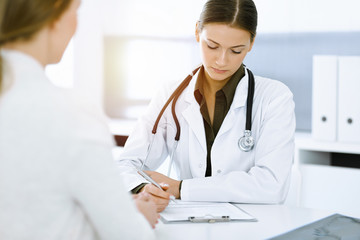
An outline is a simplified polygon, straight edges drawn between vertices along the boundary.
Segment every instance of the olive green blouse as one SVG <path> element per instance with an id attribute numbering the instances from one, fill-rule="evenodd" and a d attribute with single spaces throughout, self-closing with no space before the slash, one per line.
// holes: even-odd
<path id="1" fill-rule="evenodd" d="M 221 126 L 223 121 L 229 110 L 233 100 L 235 94 L 236 88 L 241 79 L 245 76 L 245 72 L 244 65 L 241 65 L 240 67 L 225 85 L 224 87 L 216 92 L 215 109 L 214 108 L 213 124 L 211 124 L 210 118 L 204 96 L 203 83 L 204 78 L 198 77 L 195 87 L 194 95 L 196 99 L 200 106 L 200 111 L 202 115 L 205 129 L 207 149 L 207 165 L 205 175 L 205 177 L 211 176 L 211 149 L 217 134 Z M 203 75 L 203 67 L 200 68 L 199 76 Z"/>

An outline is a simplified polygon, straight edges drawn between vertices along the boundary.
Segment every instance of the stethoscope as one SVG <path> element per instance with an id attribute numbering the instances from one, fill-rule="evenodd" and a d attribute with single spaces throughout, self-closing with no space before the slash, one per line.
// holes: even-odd
<path id="1" fill-rule="evenodd" d="M 150 144 L 149 145 L 145 159 L 142 164 L 141 168 L 143 168 L 146 161 L 151 150 L 160 120 L 164 112 L 167 108 L 171 101 L 172 103 L 171 110 L 174 121 L 177 129 L 174 143 L 170 157 L 170 162 L 167 175 L 170 176 L 171 168 L 174 154 L 176 150 L 180 136 L 181 128 L 177 116 L 175 112 L 175 106 L 177 101 L 179 97 L 185 89 L 189 84 L 193 77 L 200 68 L 199 66 L 189 74 L 180 84 L 175 90 L 164 105 L 157 117 L 157 118 L 153 126 L 152 132 L 153 136 Z M 244 134 L 238 141 L 238 145 L 239 149 L 245 152 L 248 152 L 252 150 L 255 144 L 251 129 L 251 122 L 253 101 L 255 85 L 254 76 L 250 70 L 246 68 L 248 75 L 248 92 L 247 99 L 246 120 Z"/>

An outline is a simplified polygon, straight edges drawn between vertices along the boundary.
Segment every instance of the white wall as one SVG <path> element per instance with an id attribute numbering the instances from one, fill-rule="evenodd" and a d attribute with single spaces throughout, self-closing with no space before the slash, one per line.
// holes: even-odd
<path id="1" fill-rule="evenodd" d="M 170 37 L 175 36 L 186 36 L 193 35 L 195 30 L 195 24 L 200 14 L 203 4 L 207 1 L 203 0 L 183 0 L 179 1 L 159 0 L 135 0 L 105 0 L 103 11 L 104 15 L 104 34 L 133 35 L 139 35 L 139 30 L 144 35 L 153 35 Z"/>
<path id="2" fill-rule="evenodd" d="M 102 6 L 102 2 L 97 0 L 83 0 L 78 15 L 78 28 L 74 38 L 74 80 L 75 78 L 74 86 L 76 90 L 80 91 L 84 98 L 86 98 L 96 104 L 102 104 L 103 72 L 103 48 L 102 35 L 103 37 L 102 22 L 103 17 L 101 12 Z"/>
<path id="3" fill-rule="evenodd" d="M 258 0 L 254 0 L 258 10 L 258 16 L 259 20 L 258 27 L 258 32 L 282 32 L 347 31 L 360 31 L 360 14 L 357 13 L 360 8 L 360 1 L 356 0 Z M 122 1 L 114 0 L 106 0 L 104 11 L 104 28 L 106 33 L 125 34 L 132 34 L 139 29 L 143 29 L 145 34 L 149 31 L 156 32 L 160 35 L 164 35 L 192 34 L 195 22 L 199 17 L 202 7 L 206 0 L 189 0 L 177 1 L 155 0 L 151 1 L 141 0 L 136 1 L 126 0 Z M 139 10 L 139 5 L 147 5 L 148 11 L 143 11 L 143 19 L 135 19 L 133 12 Z M 155 18 L 159 24 L 149 27 L 148 23 L 153 23 Z M 180 25 L 175 19 L 184 19 Z"/>
<path id="4" fill-rule="evenodd" d="M 270 0 L 255 0 L 255 4 L 257 5 L 259 18 L 258 29 L 259 32 L 314 32 L 318 31 L 322 32 L 331 31 L 360 31 L 360 16 L 359 12 L 360 6 L 360 1 L 356 0 Z"/>
<path id="5" fill-rule="evenodd" d="M 103 34 L 137 35 L 140 28 L 144 36 L 150 33 L 162 36 L 192 36 L 194 32 L 194 24 L 198 18 L 205 0 L 187 0 L 179 1 L 157 0 L 139 0 L 135 1 L 131 0 L 84 0 L 80 10 L 78 31 L 74 40 L 75 68 L 75 87 L 85 92 L 98 103 L 102 103 L 102 93 L 103 71 L 102 65 L 103 45 L 102 38 Z M 360 1 L 355 0 L 262 0 L 255 0 L 258 9 L 259 17 L 258 32 L 277 32 L 352 31 L 360 31 L 360 15 L 358 11 L 360 7 Z M 141 11 L 141 17 L 134 18 L 134 11 Z M 139 8 L 139 6 L 146 6 L 146 8 Z"/>

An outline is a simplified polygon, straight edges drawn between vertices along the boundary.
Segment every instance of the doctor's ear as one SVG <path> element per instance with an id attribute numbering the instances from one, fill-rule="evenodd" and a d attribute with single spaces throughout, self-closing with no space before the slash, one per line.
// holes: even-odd
<path id="1" fill-rule="evenodd" d="M 196 41 L 199 42 L 200 40 L 200 31 L 201 33 L 200 27 L 200 23 L 201 22 L 197 21 L 195 29 L 195 33 Z"/>

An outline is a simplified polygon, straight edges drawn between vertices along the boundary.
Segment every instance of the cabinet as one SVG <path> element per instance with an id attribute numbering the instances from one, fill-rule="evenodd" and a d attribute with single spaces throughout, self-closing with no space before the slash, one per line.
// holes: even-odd
<path id="1" fill-rule="evenodd" d="M 294 164 L 298 169 L 301 177 L 298 201 L 298 205 L 302 207 L 330 210 L 349 215 L 360 215 L 360 168 L 353 168 L 333 166 L 331 159 L 332 153 L 341 153 L 352 154 L 356 157 L 360 156 L 360 144 L 351 144 L 335 142 L 315 140 L 311 137 L 311 133 L 305 133 L 297 132 L 295 142 L 295 157 Z"/>

